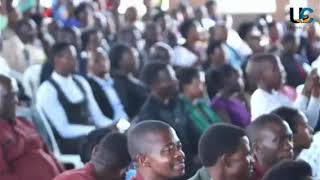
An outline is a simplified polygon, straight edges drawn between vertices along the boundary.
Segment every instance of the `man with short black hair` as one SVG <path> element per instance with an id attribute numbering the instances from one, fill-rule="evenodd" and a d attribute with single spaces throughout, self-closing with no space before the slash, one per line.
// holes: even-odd
<path id="1" fill-rule="evenodd" d="M 312 141 L 312 136 L 313 130 L 308 124 L 308 120 L 304 113 L 296 109 L 288 107 L 280 107 L 273 111 L 273 113 L 279 116 L 285 121 L 287 122 L 290 127 L 291 131 L 292 129 L 293 135 L 294 153 L 295 157 L 299 156 L 299 155 L 302 150 L 310 148 Z"/>
<path id="2" fill-rule="evenodd" d="M 296 161 L 290 160 L 292 161 L 286 160 L 288 161 L 284 161 L 274 166 L 262 179 L 263 180 L 312 180 L 312 170 L 310 166 L 307 162 L 303 161 Z"/>
<path id="3" fill-rule="evenodd" d="M 292 160 L 294 156 L 293 149 L 292 132 L 288 124 L 282 119 L 278 116 L 274 114 L 267 114 L 259 117 L 251 123 L 248 128 L 248 133 L 250 140 L 255 160 L 254 167 L 254 173 L 253 180 L 260 180 L 269 169 L 279 162 L 286 159 Z"/>
<path id="4" fill-rule="evenodd" d="M 91 131 L 95 129 L 95 126 L 100 127 L 106 127 L 112 124 L 112 120 L 104 116 L 95 100 L 91 89 L 87 81 L 82 77 L 74 74 L 76 71 L 76 50 L 74 46 L 67 43 L 57 43 L 52 48 L 52 53 L 54 65 L 54 71 L 50 78 L 40 86 L 37 95 L 37 109 L 44 114 L 49 121 L 53 128 L 53 130 L 59 145 L 63 153 L 78 153 L 80 141 L 78 137 L 86 136 Z"/>
<path id="5" fill-rule="evenodd" d="M 211 126 L 201 137 L 199 143 L 199 153 L 200 159 L 204 168 L 200 169 L 196 175 L 189 180 L 209 180 L 210 178 L 213 180 L 246 180 L 249 176 L 250 167 L 252 158 L 251 159 L 249 140 L 244 130 L 238 127 L 231 125 L 223 124 Z"/>
<path id="6" fill-rule="evenodd" d="M 86 164 L 84 168 L 75 170 L 67 171 L 60 175 L 53 180 L 115 180 L 125 180 L 125 174 L 126 170 L 130 163 L 130 158 L 127 147 L 127 138 L 125 135 L 118 133 L 112 133 L 105 136 L 100 142 L 93 150 L 90 162 Z"/>
<path id="7" fill-rule="evenodd" d="M 128 147 L 130 155 L 133 161 L 135 161 L 137 165 L 137 174 L 134 180 L 167 180 L 185 175 L 185 167 L 184 160 L 185 156 L 182 150 L 182 146 L 180 141 L 175 131 L 169 124 L 159 121 L 151 120 L 139 123 L 131 128 L 128 133 Z"/>

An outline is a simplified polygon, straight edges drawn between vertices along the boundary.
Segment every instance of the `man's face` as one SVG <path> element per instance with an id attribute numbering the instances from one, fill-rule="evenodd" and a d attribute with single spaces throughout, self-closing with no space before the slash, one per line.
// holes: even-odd
<path id="1" fill-rule="evenodd" d="M 149 134 L 151 140 L 152 138 L 152 146 L 148 155 L 146 155 L 147 157 L 148 164 L 155 176 L 159 177 L 166 179 L 183 176 L 185 172 L 185 164 L 184 162 L 185 156 L 182 150 L 182 146 L 180 141 L 174 130 L 171 128 L 166 131 L 160 132 L 162 133 Z"/>
<path id="2" fill-rule="evenodd" d="M 179 90 L 178 82 L 174 71 L 172 67 L 170 66 L 168 66 L 166 70 L 160 71 L 158 77 L 159 75 L 159 81 L 157 84 L 157 93 L 162 97 L 172 98 L 176 96 L 178 94 Z"/>
<path id="3" fill-rule="evenodd" d="M 263 78 L 264 84 L 265 82 L 267 86 L 274 89 L 279 89 L 282 83 L 282 79 L 280 69 L 277 63 L 273 63 L 268 61 L 269 62 L 264 63 L 265 67 L 265 70 L 261 73 L 263 74 Z"/>
<path id="4" fill-rule="evenodd" d="M 185 86 L 185 91 L 188 91 L 188 94 L 190 94 L 194 97 L 196 98 L 200 98 L 204 96 L 205 92 L 205 85 L 204 78 L 197 77 L 199 78 L 193 78 L 192 82 L 189 84 Z"/>
<path id="5" fill-rule="evenodd" d="M 17 101 L 16 96 L 11 85 L 12 84 L 8 84 L 1 82 L 0 83 L 0 117 L 6 120 L 10 121 L 14 121 L 15 119 L 15 115 L 16 105 Z"/>
<path id="6" fill-rule="evenodd" d="M 107 55 L 106 55 L 101 52 L 92 52 L 94 53 L 92 59 L 90 59 L 89 63 L 89 67 L 90 67 L 94 74 L 99 75 L 97 76 L 102 77 L 106 74 L 110 72 L 110 61 Z"/>
<path id="7" fill-rule="evenodd" d="M 297 127 L 297 131 L 293 136 L 294 146 L 295 148 L 304 149 L 308 149 L 310 146 L 312 142 L 313 134 L 312 136 L 313 129 L 308 125 L 306 116 L 302 114 L 302 115 L 298 122 Z"/>
<path id="8" fill-rule="evenodd" d="M 76 50 L 74 46 L 69 46 L 67 51 L 64 56 L 61 57 L 59 61 L 61 66 L 66 74 L 71 74 L 76 72 L 77 65 L 76 54 Z"/>
<path id="9" fill-rule="evenodd" d="M 276 123 L 270 123 L 266 125 L 264 129 L 262 129 L 259 136 L 260 136 L 260 142 L 257 142 L 258 146 L 258 149 L 255 149 L 256 157 L 260 156 L 263 162 L 271 167 L 271 166 L 281 161 L 282 160 L 289 159 L 293 159 L 293 149 L 292 132 L 289 126 L 286 122 L 283 121 L 281 125 L 280 125 Z"/>
<path id="10" fill-rule="evenodd" d="M 88 49 L 92 51 L 94 51 L 99 47 L 101 46 L 101 41 L 103 38 L 103 34 L 102 36 L 101 32 L 97 32 L 99 33 L 92 34 L 89 38 Z"/>
<path id="11" fill-rule="evenodd" d="M 241 180 L 245 180 L 248 178 L 250 171 L 250 166 L 251 168 L 253 158 L 252 157 L 250 151 L 250 146 L 248 137 L 244 136 L 241 140 L 241 144 L 238 150 L 234 154 L 230 155 L 229 160 L 231 162 L 229 167 L 227 167 L 226 172 L 227 172 L 229 176 L 233 177 L 234 179 Z"/>

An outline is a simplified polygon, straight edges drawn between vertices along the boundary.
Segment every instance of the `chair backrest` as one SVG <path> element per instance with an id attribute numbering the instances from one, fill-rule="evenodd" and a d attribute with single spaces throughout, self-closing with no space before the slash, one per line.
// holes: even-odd
<path id="1" fill-rule="evenodd" d="M 49 136 L 49 140 L 51 141 L 52 149 L 53 153 L 57 156 L 61 155 L 61 152 L 59 148 L 58 144 L 56 140 L 51 126 L 48 119 L 45 114 L 44 110 L 41 107 L 37 106 L 36 108 L 44 125 L 45 128 Z"/>

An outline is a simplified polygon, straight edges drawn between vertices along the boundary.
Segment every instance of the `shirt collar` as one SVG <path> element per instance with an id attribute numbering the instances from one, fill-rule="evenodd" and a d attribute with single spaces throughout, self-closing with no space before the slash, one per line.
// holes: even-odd
<path id="1" fill-rule="evenodd" d="M 106 85 L 106 84 L 110 86 L 113 86 L 114 82 L 112 78 L 110 77 L 107 79 L 103 79 L 97 76 L 93 75 L 91 76 L 98 84 L 102 85 Z"/>
<path id="2" fill-rule="evenodd" d="M 53 72 L 52 74 L 52 78 L 59 83 L 65 82 L 68 81 L 72 81 L 72 75 L 70 75 L 67 77 L 65 77 L 61 75 L 56 72 Z"/>

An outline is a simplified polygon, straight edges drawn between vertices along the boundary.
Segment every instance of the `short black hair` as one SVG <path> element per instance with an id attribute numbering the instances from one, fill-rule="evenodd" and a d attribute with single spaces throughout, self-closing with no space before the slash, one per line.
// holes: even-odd
<path id="1" fill-rule="evenodd" d="M 87 30 L 83 32 L 81 36 L 82 44 L 82 50 L 85 50 L 87 47 L 89 42 L 90 36 L 96 34 L 100 32 L 95 28 L 93 28 L 88 30 Z"/>
<path id="2" fill-rule="evenodd" d="M 294 33 L 286 33 L 282 38 L 282 44 L 292 43 L 296 42 L 296 35 L 295 37 Z"/>
<path id="3" fill-rule="evenodd" d="M 56 57 L 60 57 L 64 55 L 65 55 L 65 54 L 69 49 L 70 46 L 74 46 L 72 44 L 64 42 L 60 42 L 55 44 L 54 44 L 51 49 L 51 54 L 53 61 Z"/>
<path id="4" fill-rule="evenodd" d="M 128 132 L 128 148 L 130 155 L 133 160 L 140 154 L 144 154 L 149 152 L 150 143 L 151 142 L 146 139 L 146 135 L 152 133 L 152 134 L 165 132 L 169 130 L 171 127 L 170 125 L 164 122 L 155 120 L 146 120 L 144 121 L 139 123 L 131 127 Z"/>
<path id="5" fill-rule="evenodd" d="M 115 70 L 119 70 L 120 66 L 120 64 L 119 66 L 121 60 L 122 60 L 124 54 L 131 51 L 130 47 L 124 44 L 118 44 L 114 45 L 111 49 L 109 53 L 109 56 L 111 64 L 111 69 Z"/>
<path id="6" fill-rule="evenodd" d="M 224 82 L 227 78 L 231 77 L 234 73 L 238 73 L 236 72 L 238 71 L 229 64 L 226 64 L 216 69 L 210 69 L 206 74 L 206 82 L 208 93 L 210 97 L 211 98 L 215 96 L 223 87 L 224 89 Z"/>
<path id="7" fill-rule="evenodd" d="M 183 38 L 187 39 L 189 31 L 190 31 L 190 29 L 196 26 L 195 21 L 194 19 L 190 19 L 186 20 L 180 25 L 179 30 Z"/>
<path id="8" fill-rule="evenodd" d="M 214 50 L 218 48 L 222 48 L 222 42 L 220 41 L 213 41 L 215 42 L 210 42 L 207 48 L 206 52 L 208 57 L 213 53 L 214 53 Z"/>
<path id="9" fill-rule="evenodd" d="M 218 125 L 214 125 L 209 128 L 201 137 L 199 141 L 199 145 L 198 147 L 199 151 L 199 155 L 201 162 L 204 167 L 210 167 L 215 165 L 220 157 L 225 154 L 230 154 L 234 153 L 238 150 L 241 143 L 241 138 L 245 136 L 246 136 L 246 134 L 244 130 L 236 126 L 227 124 L 220 124 Z"/>
<path id="10" fill-rule="evenodd" d="M 191 67 L 184 67 L 180 69 L 177 72 L 177 78 L 179 81 L 181 89 L 186 85 L 188 85 L 193 82 L 191 81 L 195 78 L 199 79 L 200 78 L 200 74 L 199 70 L 195 69 L 197 68 Z"/>
<path id="11" fill-rule="evenodd" d="M 310 165 L 306 162 L 301 160 L 296 161 L 292 160 L 284 160 L 286 161 L 282 161 L 270 169 L 262 179 L 263 180 L 304 180 L 308 177 L 312 176 L 312 169 Z"/>
<path id="12" fill-rule="evenodd" d="M 279 116 L 285 121 L 289 124 L 290 128 L 293 132 L 294 133 L 296 133 L 298 128 L 298 122 L 301 121 L 302 116 L 300 111 L 294 108 L 288 107 L 282 106 L 284 107 L 279 107 L 271 112 Z"/>
<path id="13" fill-rule="evenodd" d="M 240 24 L 238 30 L 239 36 L 242 38 L 240 39 L 246 40 L 246 39 L 248 35 L 252 30 L 255 26 L 254 22 L 244 22 Z"/>
<path id="14" fill-rule="evenodd" d="M 214 0 L 208 0 L 205 4 L 206 7 L 212 6 L 216 6 L 217 4 L 218 3 Z"/>
<path id="15" fill-rule="evenodd" d="M 111 133 L 107 135 L 98 143 L 96 153 L 94 161 L 101 160 L 99 161 L 103 160 L 104 165 L 108 167 L 119 168 L 123 168 L 129 165 L 131 161 L 127 146 L 127 139 L 126 135 L 119 133 Z"/>
<path id="16" fill-rule="evenodd" d="M 164 71 L 167 69 L 167 64 L 160 62 L 153 62 L 146 64 L 143 68 L 141 74 L 141 78 L 140 78 L 145 84 L 146 85 L 150 88 L 151 88 L 153 84 L 159 80 L 159 72 Z"/>
<path id="17" fill-rule="evenodd" d="M 155 22 L 156 22 L 162 18 L 164 18 L 166 14 L 165 12 L 162 11 L 158 12 L 158 13 L 154 15 L 153 20 Z"/>
<path id="18" fill-rule="evenodd" d="M 247 132 L 251 143 L 253 144 L 261 140 L 259 139 L 261 138 L 259 134 L 261 131 L 262 130 L 268 126 L 266 125 L 272 124 L 276 124 L 280 126 L 283 126 L 283 122 L 284 120 L 279 116 L 275 114 L 271 113 L 269 114 L 265 114 L 258 117 L 247 127 Z"/>
<path id="19" fill-rule="evenodd" d="M 81 150 L 80 154 L 81 160 L 83 163 L 86 163 L 90 161 L 93 148 L 108 134 L 111 133 L 111 129 L 103 128 L 99 128 L 101 129 L 97 129 L 89 133 L 87 137 L 86 142 L 84 142 L 81 146 Z"/>
<path id="20" fill-rule="evenodd" d="M 79 18 L 80 13 L 84 12 L 86 8 L 91 8 L 89 9 L 94 10 L 92 6 L 88 3 L 87 2 L 83 2 L 79 4 L 74 11 L 74 14 L 76 18 Z"/>

